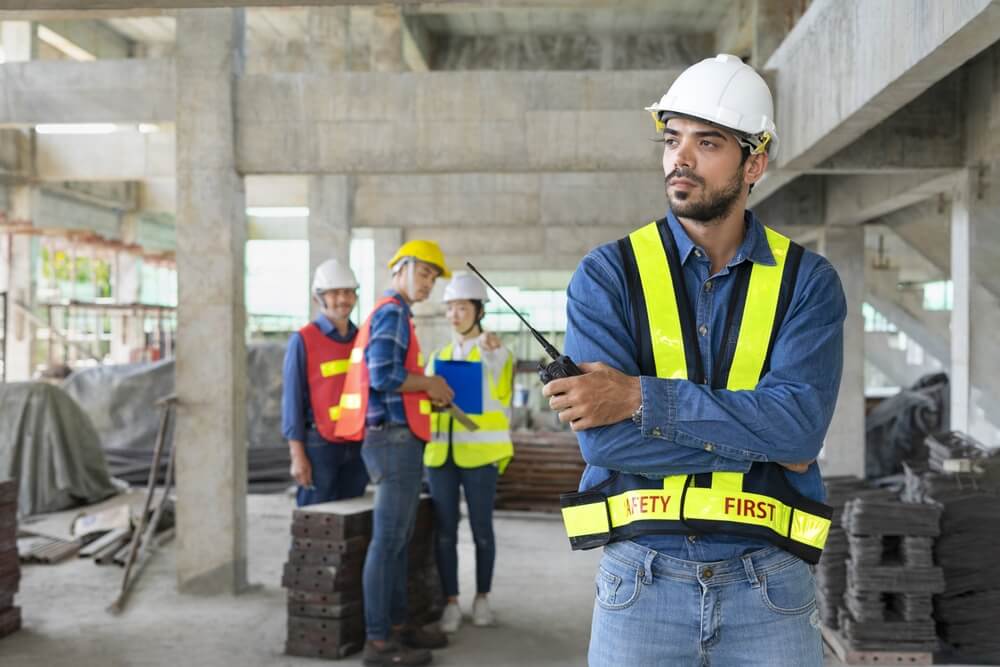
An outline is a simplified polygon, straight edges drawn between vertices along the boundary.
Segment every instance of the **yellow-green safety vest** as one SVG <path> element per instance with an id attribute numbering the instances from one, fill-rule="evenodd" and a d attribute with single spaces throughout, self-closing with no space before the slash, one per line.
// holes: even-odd
<path id="1" fill-rule="evenodd" d="M 787 479 L 785 470 L 776 463 L 754 462 L 747 473 L 723 472 L 670 476 L 659 480 L 615 471 L 597 487 L 561 496 L 562 514 L 573 549 L 587 549 L 645 534 L 670 533 L 723 533 L 765 539 L 814 564 L 819 559 L 829 531 L 833 509 L 798 492 Z M 698 347 L 698 333 L 684 286 L 680 259 L 668 223 L 665 219 L 647 224 L 618 242 L 636 327 L 640 374 L 705 383 L 706 376 Z M 792 298 L 803 248 L 786 237 L 765 226 L 767 242 L 777 263 L 773 266 L 745 261 L 734 269 L 734 286 L 723 340 L 730 340 L 730 329 L 738 326 L 738 340 L 730 359 L 721 353 L 712 379 L 713 389 L 752 390 L 768 371 L 771 349 Z"/>
<path id="2" fill-rule="evenodd" d="M 468 415 L 480 428 L 471 432 L 445 412 L 433 412 L 431 418 L 431 440 L 424 450 L 424 464 L 429 467 L 440 467 L 447 461 L 449 453 L 449 436 L 451 443 L 451 454 L 457 466 L 464 468 L 474 468 L 497 463 L 501 475 L 513 456 L 513 445 L 511 440 L 508 414 L 513 391 L 513 357 L 508 351 L 505 363 L 498 377 L 494 376 L 482 362 L 482 379 L 483 413 Z M 431 356 L 427 373 L 432 376 L 436 360 L 451 360 L 453 355 L 453 344 L 449 343 Z M 478 345 L 474 345 L 465 361 L 482 361 Z"/>

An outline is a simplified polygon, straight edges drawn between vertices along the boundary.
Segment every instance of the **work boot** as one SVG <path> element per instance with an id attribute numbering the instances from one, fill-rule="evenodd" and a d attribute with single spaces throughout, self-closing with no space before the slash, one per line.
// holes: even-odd
<path id="1" fill-rule="evenodd" d="M 461 625 L 462 621 L 462 612 L 457 602 L 449 602 L 445 608 L 440 622 L 441 630 L 446 633 L 451 634 L 457 632 Z"/>
<path id="2" fill-rule="evenodd" d="M 373 641 L 369 640 L 365 644 L 363 654 L 363 664 L 370 667 L 381 667 L 404 666 L 416 667 L 430 664 L 432 660 L 432 653 L 426 649 L 413 649 L 405 647 L 394 641 L 390 640 L 386 641 L 381 649 Z"/>
<path id="3" fill-rule="evenodd" d="M 481 596 L 477 596 L 474 601 L 473 610 L 473 625 L 480 627 L 486 627 L 495 625 L 495 617 L 486 597 Z"/>
<path id="4" fill-rule="evenodd" d="M 448 638 L 444 633 L 436 629 L 430 629 L 416 625 L 408 624 L 393 632 L 393 637 L 396 641 L 404 646 L 416 649 L 437 649 L 442 648 L 448 645 Z"/>

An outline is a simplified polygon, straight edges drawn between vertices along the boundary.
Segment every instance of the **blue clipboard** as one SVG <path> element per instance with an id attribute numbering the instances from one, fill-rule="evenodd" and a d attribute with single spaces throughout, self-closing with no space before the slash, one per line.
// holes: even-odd
<path id="1" fill-rule="evenodd" d="M 482 414 L 483 410 L 482 379 L 482 362 L 440 360 L 434 360 L 434 374 L 443 377 L 455 393 L 454 404 L 468 414 Z"/>

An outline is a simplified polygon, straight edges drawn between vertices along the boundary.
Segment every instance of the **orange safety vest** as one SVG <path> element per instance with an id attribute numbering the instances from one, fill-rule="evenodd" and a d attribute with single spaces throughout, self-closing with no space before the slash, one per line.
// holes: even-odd
<path id="1" fill-rule="evenodd" d="M 339 438 L 352 441 L 361 441 L 364 437 L 370 386 L 369 372 L 365 359 L 365 351 L 369 342 L 372 317 L 380 308 L 391 302 L 400 303 L 395 297 L 384 297 L 378 301 L 359 331 L 352 350 L 344 388 L 340 402 L 340 418 L 337 423 L 336 434 Z M 427 392 L 403 392 L 402 397 L 408 426 L 417 438 L 427 443 L 431 437 L 430 421 L 431 405 Z M 403 366 L 409 374 L 424 375 L 419 343 L 411 316 L 409 320 L 409 344 Z"/>
<path id="2" fill-rule="evenodd" d="M 340 414 L 340 402 L 354 341 L 340 342 L 331 339 L 325 335 L 315 323 L 311 323 L 299 330 L 304 346 L 306 358 L 306 372 L 313 417 L 317 429 L 326 441 L 345 442 L 344 438 L 337 437 L 335 431 Z"/>

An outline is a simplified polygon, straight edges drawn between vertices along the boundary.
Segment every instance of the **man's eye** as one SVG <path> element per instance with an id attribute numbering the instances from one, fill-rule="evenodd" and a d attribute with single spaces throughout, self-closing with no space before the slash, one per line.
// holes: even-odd
<path id="1" fill-rule="evenodd" d="M 716 146 L 713 142 L 709 141 L 702 141 L 702 146 L 706 148 L 715 148 Z"/>
<path id="2" fill-rule="evenodd" d="M 677 141 L 676 139 L 670 138 L 664 138 L 663 143 L 669 146 L 676 146 L 678 142 Z"/>

